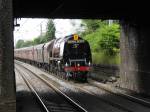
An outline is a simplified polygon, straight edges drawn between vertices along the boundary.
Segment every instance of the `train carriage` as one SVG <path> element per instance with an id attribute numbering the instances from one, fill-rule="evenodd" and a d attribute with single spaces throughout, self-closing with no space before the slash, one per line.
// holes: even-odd
<path id="1" fill-rule="evenodd" d="M 13 54 L 15 54 L 15 58 L 20 59 L 22 59 L 29 62 L 30 61 L 34 60 L 34 50 L 33 46 L 29 47 L 22 48 L 18 49 L 15 49 L 15 53 Z"/>
<path id="2" fill-rule="evenodd" d="M 34 47 L 34 60 L 37 66 L 42 67 L 43 66 L 44 58 L 44 51 L 43 53 L 44 45 L 46 44 L 40 44 L 35 46 Z"/>

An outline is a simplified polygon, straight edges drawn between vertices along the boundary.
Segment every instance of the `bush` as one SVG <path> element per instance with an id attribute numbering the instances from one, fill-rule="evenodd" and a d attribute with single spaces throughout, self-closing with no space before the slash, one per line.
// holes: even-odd
<path id="1" fill-rule="evenodd" d="M 101 37 L 99 41 L 100 48 L 105 52 L 103 53 L 106 53 L 108 55 L 114 55 L 119 52 L 119 42 L 120 32 L 119 25 L 115 24 L 114 24 L 110 26 L 106 26 L 101 29 Z"/>
<path id="2" fill-rule="evenodd" d="M 100 28 L 96 30 L 96 31 L 86 35 L 85 36 L 84 38 L 89 42 L 92 50 L 92 52 L 97 52 L 101 51 L 102 53 L 102 51 L 106 53 L 108 55 L 114 55 L 119 52 L 119 43 L 120 33 L 120 29 L 118 24 L 113 24 L 110 26 L 106 25 L 102 25 L 104 26 Z"/>
<path id="3" fill-rule="evenodd" d="M 115 23 L 109 26 L 108 24 L 104 24 L 104 21 L 103 23 L 99 28 L 98 27 L 96 31 L 89 33 L 86 34 L 86 30 L 84 33 L 84 37 L 83 38 L 87 40 L 89 42 L 91 49 L 91 50 L 93 54 L 93 63 L 98 64 L 119 64 L 120 62 L 120 57 L 119 53 L 120 49 L 119 46 L 120 48 L 119 44 L 120 40 L 120 28 L 118 23 Z"/>

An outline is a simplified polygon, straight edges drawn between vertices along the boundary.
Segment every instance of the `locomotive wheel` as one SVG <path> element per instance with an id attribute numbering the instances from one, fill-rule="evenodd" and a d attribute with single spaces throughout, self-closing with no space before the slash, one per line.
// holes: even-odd
<path id="1" fill-rule="evenodd" d="M 72 75 L 73 79 L 73 80 L 77 80 L 78 79 L 77 74 L 78 73 L 73 73 L 73 77 Z"/>
<path id="2" fill-rule="evenodd" d="M 64 78 L 65 72 L 64 74 L 64 71 L 61 75 L 60 73 L 60 76 L 63 80 Z"/>
<path id="3" fill-rule="evenodd" d="M 87 82 L 87 74 L 85 73 L 83 73 L 81 77 L 81 78 L 83 82 Z"/>
<path id="4" fill-rule="evenodd" d="M 66 80 L 67 80 L 67 76 L 68 78 L 67 73 L 65 73 L 64 78 Z"/>
<path id="5" fill-rule="evenodd" d="M 66 73 L 66 80 L 70 81 L 69 80 L 69 75 L 68 77 Z"/>
<path id="6" fill-rule="evenodd" d="M 68 77 L 66 72 L 63 72 L 63 76 L 62 74 L 63 79 L 68 80 L 69 80 L 69 75 Z"/>

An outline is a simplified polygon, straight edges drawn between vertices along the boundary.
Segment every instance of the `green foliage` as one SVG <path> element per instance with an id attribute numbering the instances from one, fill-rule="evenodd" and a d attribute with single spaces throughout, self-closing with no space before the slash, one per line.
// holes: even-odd
<path id="1" fill-rule="evenodd" d="M 31 41 L 25 41 L 20 39 L 20 40 L 17 41 L 16 48 L 19 48 L 31 46 L 33 45 L 33 42 Z"/>
<path id="2" fill-rule="evenodd" d="M 25 40 L 20 40 L 22 39 L 18 40 L 16 44 L 16 48 L 20 48 L 23 47 L 24 41 Z"/>
<path id="3" fill-rule="evenodd" d="M 31 45 L 33 45 L 33 41 L 25 41 L 23 45 L 23 47 L 33 46 Z"/>
<path id="4" fill-rule="evenodd" d="M 41 39 L 42 38 L 38 37 L 33 40 L 35 46 L 36 45 L 41 43 Z"/>
<path id="5" fill-rule="evenodd" d="M 120 32 L 119 25 L 117 24 L 111 24 L 113 25 L 109 26 L 108 25 L 103 27 L 101 30 L 101 37 L 99 41 L 100 48 L 107 54 L 110 55 L 114 55 L 119 52 L 119 42 Z"/>
<path id="6" fill-rule="evenodd" d="M 93 56 L 93 62 L 96 63 L 108 64 L 111 63 L 118 64 L 120 62 L 118 56 L 119 58 L 119 53 L 120 47 L 119 49 L 120 35 L 120 29 L 119 25 L 117 21 L 109 26 L 108 21 L 103 21 L 97 20 L 97 23 L 96 20 L 86 20 L 87 21 L 83 23 L 88 23 L 87 26 L 89 26 L 86 30 L 81 36 L 89 42 L 91 49 L 94 55 Z M 97 24 L 96 28 L 93 24 Z M 91 22 L 93 21 L 93 23 Z M 93 26 L 95 27 L 92 27 Z"/>
<path id="7" fill-rule="evenodd" d="M 86 30 L 86 34 L 88 34 L 92 33 L 97 30 L 97 29 L 101 27 L 105 24 L 106 24 L 106 21 L 96 20 L 86 19 L 81 20 L 83 21 L 83 22 L 82 26 L 84 24 L 85 25 L 87 29 Z"/>
<path id="8" fill-rule="evenodd" d="M 102 26 L 104 27 L 98 28 L 95 32 L 85 35 L 84 37 L 90 44 L 92 51 L 93 52 L 102 52 L 102 51 L 108 55 L 114 55 L 119 52 L 119 41 L 120 33 L 120 29 L 118 24 L 112 24 L 111 26 L 107 25 Z"/>
<path id="9" fill-rule="evenodd" d="M 119 65 L 120 63 L 120 55 L 118 52 L 117 54 L 112 56 L 108 55 L 104 54 L 106 53 L 100 52 L 96 52 L 92 53 L 92 60 L 94 64 L 98 64 L 111 65 Z"/>
<path id="10" fill-rule="evenodd" d="M 84 38 L 89 42 L 92 52 L 99 52 L 100 51 L 100 47 L 98 43 L 100 39 L 100 33 L 96 31 L 96 32 L 86 35 Z"/>
<path id="11" fill-rule="evenodd" d="M 55 33 L 56 31 L 55 26 L 53 20 L 50 19 L 47 24 L 47 31 L 45 37 L 45 41 L 47 42 L 55 38 Z"/>
<path id="12" fill-rule="evenodd" d="M 45 40 L 45 36 L 39 36 L 33 40 L 34 45 L 41 44 L 45 42 L 44 38 Z"/>
<path id="13" fill-rule="evenodd" d="M 55 26 L 53 22 L 54 21 L 50 19 L 47 24 L 47 31 L 46 32 L 43 36 L 39 36 L 32 41 L 34 41 L 34 45 L 45 43 L 55 38 L 55 30 L 56 32 Z"/>

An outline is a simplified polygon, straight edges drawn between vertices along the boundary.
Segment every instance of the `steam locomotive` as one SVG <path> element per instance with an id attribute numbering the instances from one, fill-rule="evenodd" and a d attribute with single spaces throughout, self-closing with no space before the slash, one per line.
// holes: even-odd
<path id="1" fill-rule="evenodd" d="M 14 52 L 15 56 L 15 59 L 17 59 L 43 68 L 48 71 L 56 73 L 58 75 L 60 75 L 65 78 L 68 79 L 70 78 L 75 79 L 87 80 L 87 74 L 90 72 L 91 68 L 92 59 L 91 56 L 91 52 L 89 44 L 87 41 L 80 37 L 76 34 L 72 34 L 74 35 L 70 35 L 63 38 L 54 39 L 46 43 L 34 46 L 23 48 L 17 49 L 16 48 Z"/>

